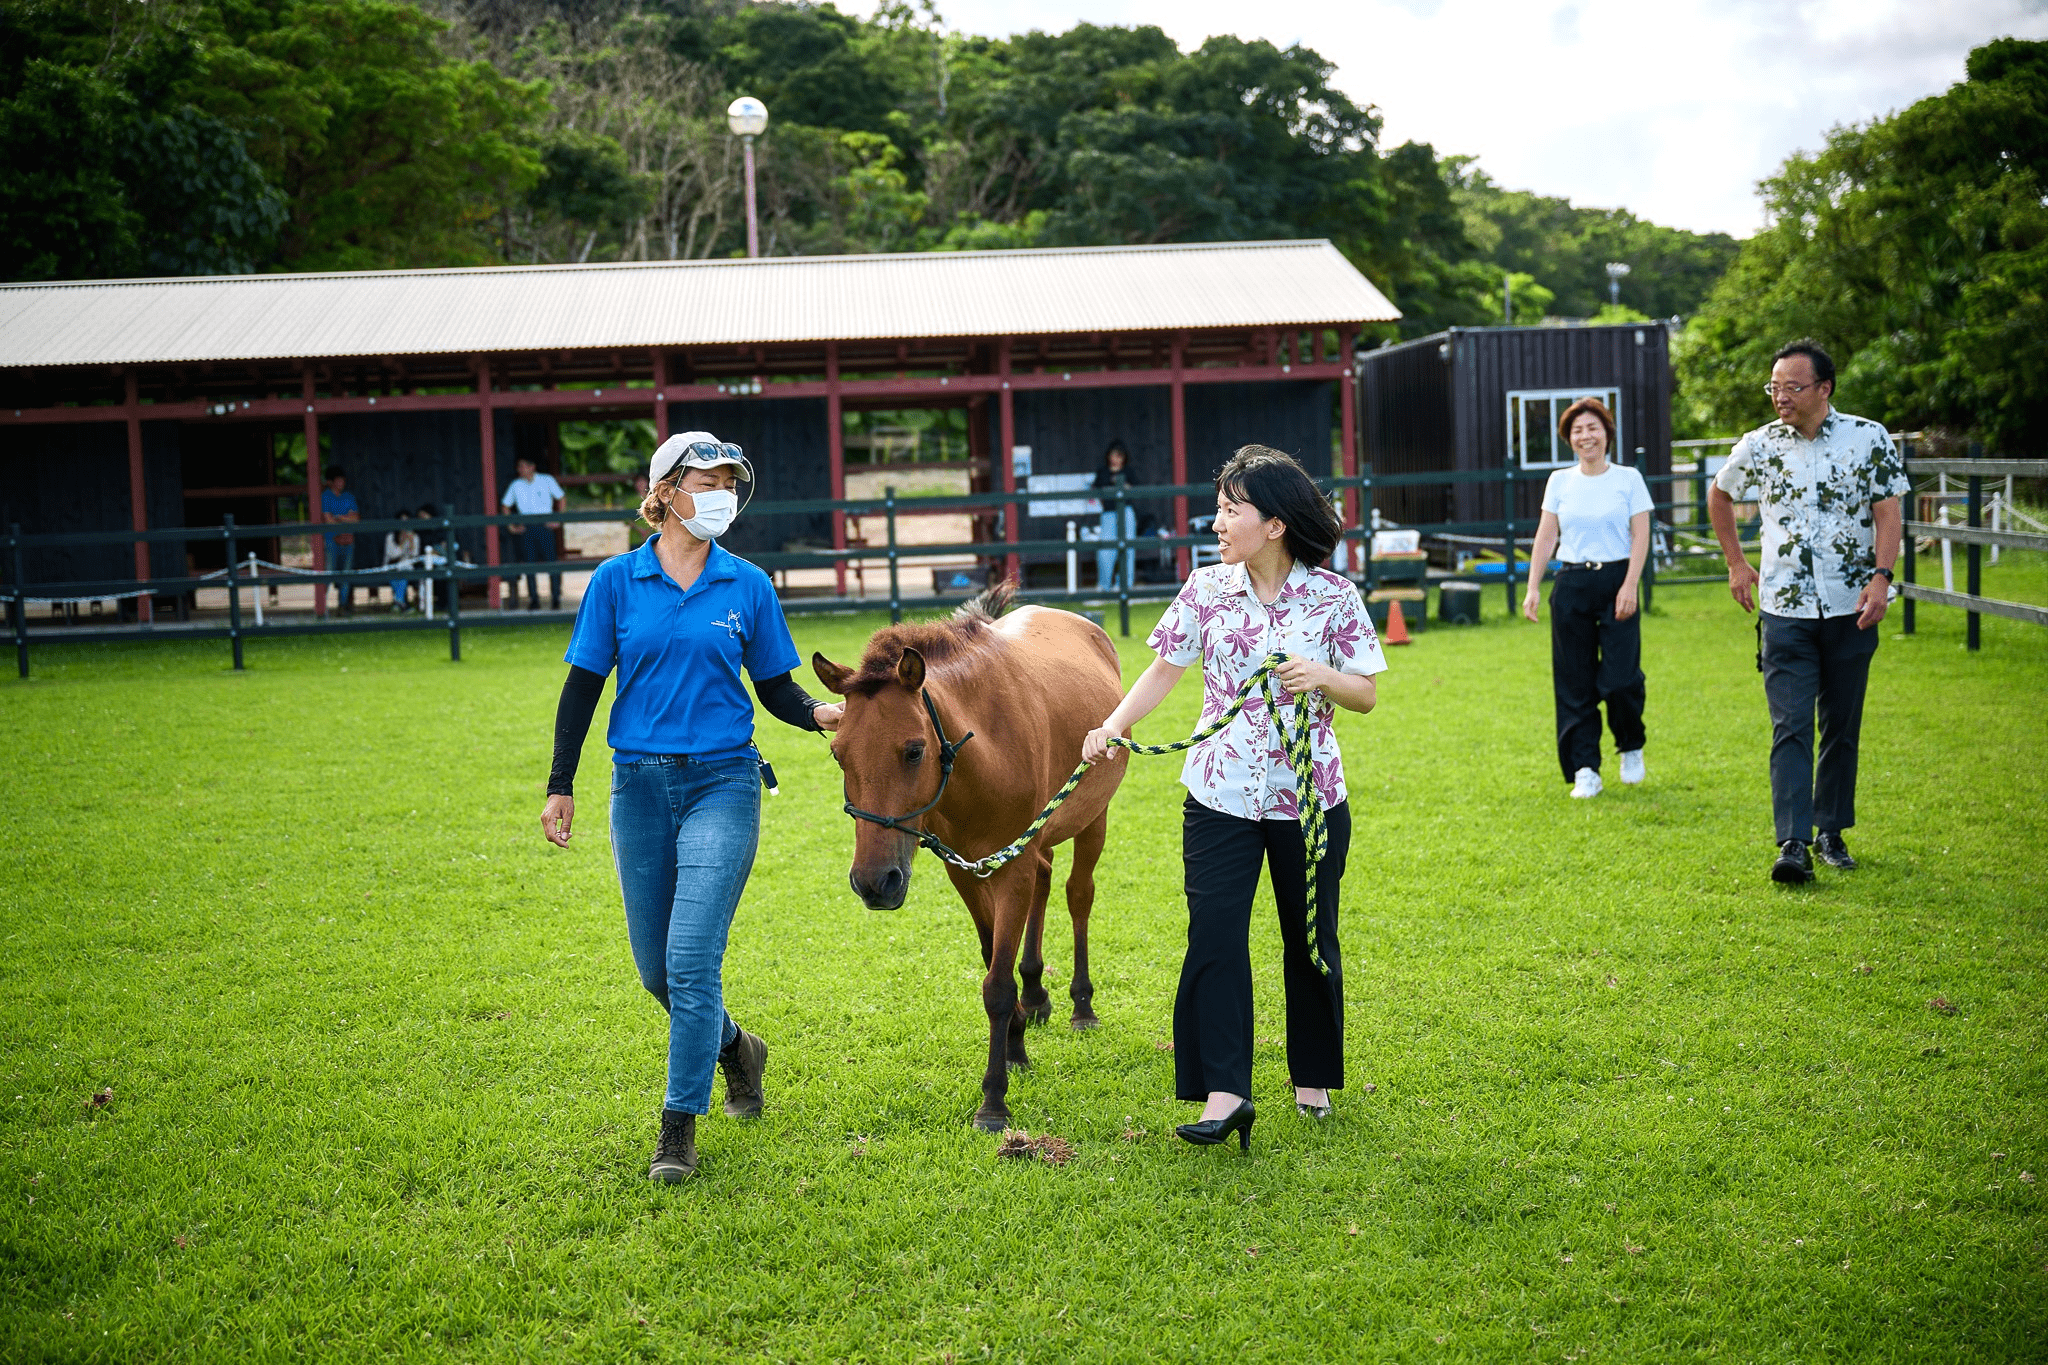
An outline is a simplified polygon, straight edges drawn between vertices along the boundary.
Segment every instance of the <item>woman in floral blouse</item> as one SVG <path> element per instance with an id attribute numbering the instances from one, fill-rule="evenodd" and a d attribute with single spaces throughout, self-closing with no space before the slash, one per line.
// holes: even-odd
<path id="1" fill-rule="evenodd" d="M 1350 818 L 1331 706 L 1367 713 L 1377 701 L 1373 675 L 1387 666 L 1353 583 L 1320 567 L 1339 540 L 1342 528 L 1304 470 L 1289 457 L 1264 445 L 1242 447 L 1217 476 L 1216 530 L 1221 562 L 1195 571 L 1148 640 L 1158 657 L 1083 746 L 1086 762 L 1120 757 L 1107 742 L 1153 711 L 1199 657 L 1204 681 L 1203 725 L 1220 717 L 1265 656 L 1280 650 L 1291 657 L 1279 670 L 1278 717 L 1256 695 L 1222 732 L 1190 750 L 1184 765 L 1183 846 L 1190 933 L 1173 1015 L 1177 1097 L 1205 1105 L 1199 1121 L 1179 1126 L 1178 1135 L 1200 1146 L 1224 1142 L 1236 1131 L 1247 1148 L 1255 1111 L 1250 1099 L 1253 1049 L 1252 977 L 1248 941 L 1251 906 L 1262 866 L 1270 869 L 1282 938 L 1288 1062 L 1299 1112 L 1321 1119 L 1330 1113 L 1329 1091 L 1343 1085 L 1341 962 L 1337 935 L 1339 897 L 1350 834 Z M 1295 776 L 1282 739 L 1300 704 L 1312 707 L 1315 793 L 1326 813 L 1328 848 L 1317 874 L 1316 939 L 1329 973 L 1318 972 L 1307 937 L 1306 859 Z"/>

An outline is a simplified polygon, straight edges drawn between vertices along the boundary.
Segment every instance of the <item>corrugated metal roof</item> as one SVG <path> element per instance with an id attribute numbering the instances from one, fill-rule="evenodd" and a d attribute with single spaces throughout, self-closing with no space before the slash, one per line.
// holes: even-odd
<path id="1" fill-rule="evenodd" d="M 1327 240 L 1066 249 L 72 282 L 0 286 L 0 367 L 118 364 L 963 336 L 990 336 L 1394 321 L 1400 313 Z"/>

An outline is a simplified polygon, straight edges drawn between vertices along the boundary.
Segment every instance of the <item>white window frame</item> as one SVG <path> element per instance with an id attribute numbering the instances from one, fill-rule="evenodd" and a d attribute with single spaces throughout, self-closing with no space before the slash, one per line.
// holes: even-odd
<path id="1" fill-rule="evenodd" d="M 1509 456 L 1524 470 L 1557 469 L 1575 464 L 1576 456 L 1557 436 L 1554 418 L 1572 403 L 1586 397 L 1599 398 L 1614 416 L 1616 428 L 1608 457 L 1621 464 L 1620 453 L 1627 448 L 1623 439 L 1620 387 L 1610 385 L 1562 388 L 1513 390 L 1506 394 L 1506 431 Z M 1534 450 L 1529 449 L 1529 432 L 1522 429 L 1521 415 L 1531 402 L 1549 402 L 1551 415 L 1543 443 Z"/>

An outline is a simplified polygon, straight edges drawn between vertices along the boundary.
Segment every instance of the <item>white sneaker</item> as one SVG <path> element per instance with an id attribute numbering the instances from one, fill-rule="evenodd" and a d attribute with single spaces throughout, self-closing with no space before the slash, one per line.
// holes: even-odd
<path id="1" fill-rule="evenodd" d="M 1620 753 L 1620 780 L 1625 784 L 1633 785 L 1642 783 L 1647 775 L 1642 749 L 1624 752 Z"/>
<path id="2" fill-rule="evenodd" d="M 1583 767 L 1577 770 L 1575 782 L 1570 794 L 1573 798 L 1584 799 L 1598 796 L 1603 789 L 1602 780 L 1597 770 L 1587 767 Z"/>

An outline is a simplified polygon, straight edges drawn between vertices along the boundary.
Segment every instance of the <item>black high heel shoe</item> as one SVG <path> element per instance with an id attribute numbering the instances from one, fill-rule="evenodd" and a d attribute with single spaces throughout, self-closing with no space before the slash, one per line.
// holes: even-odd
<path id="1" fill-rule="evenodd" d="M 1174 1130 L 1181 1139 L 1195 1145 L 1215 1145 L 1226 1143 L 1232 1131 L 1238 1134 L 1242 1151 L 1249 1151 L 1251 1130 L 1256 1117 L 1256 1112 L 1252 1103 L 1248 1100 L 1243 1102 L 1228 1116 L 1179 1125 Z"/>

